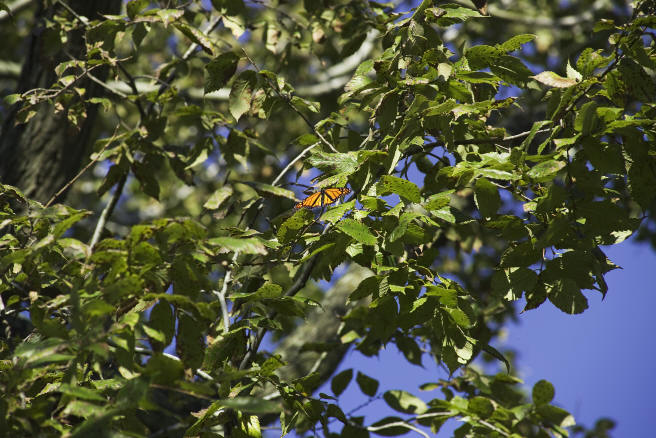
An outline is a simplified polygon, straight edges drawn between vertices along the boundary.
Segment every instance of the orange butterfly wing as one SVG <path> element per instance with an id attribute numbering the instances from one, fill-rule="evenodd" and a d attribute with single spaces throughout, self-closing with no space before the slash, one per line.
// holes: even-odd
<path id="1" fill-rule="evenodd" d="M 310 195 L 302 201 L 296 204 L 294 208 L 310 208 L 321 207 L 332 204 L 345 195 L 352 191 L 348 188 L 330 188 L 326 189 L 323 189 Z"/>
<path id="2" fill-rule="evenodd" d="M 302 201 L 296 204 L 295 208 L 299 209 L 300 208 L 313 208 L 319 205 L 320 205 L 322 193 L 321 191 L 312 194 L 307 197 Z"/>

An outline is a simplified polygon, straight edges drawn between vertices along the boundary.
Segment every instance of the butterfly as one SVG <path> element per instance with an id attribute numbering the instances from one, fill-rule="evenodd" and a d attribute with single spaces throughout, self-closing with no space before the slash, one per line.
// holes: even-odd
<path id="1" fill-rule="evenodd" d="M 351 192 L 350 188 L 341 187 L 343 188 L 333 188 L 321 189 L 320 191 L 312 193 L 302 201 L 296 204 L 294 208 L 309 208 L 322 207 L 337 202 L 342 197 Z"/>

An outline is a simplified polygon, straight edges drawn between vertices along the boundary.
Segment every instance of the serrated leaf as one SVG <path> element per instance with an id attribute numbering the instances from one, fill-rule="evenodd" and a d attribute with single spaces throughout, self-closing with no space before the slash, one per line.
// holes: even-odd
<path id="1" fill-rule="evenodd" d="M 423 205 L 425 209 L 430 211 L 433 210 L 438 210 L 444 207 L 448 206 L 451 200 L 451 196 L 454 190 L 449 190 L 444 192 L 438 193 L 430 196 Z"/>
<path id="2" fill-rule="evenodd" d="M 343 153 L 314 152 L 308 157 L 307 162 L 318 169 L 335 174 L 340 173 L 347 174 L 351 174 L 357 170 L 358 166 L 357 156 L 355 152 Z"/>
<path id="3" fill-rule="evenodd" d="M 377 241 L 376 237 L 372 234 L 367 226 L 362 223 L 352 219 L 344 219 L 337 224 L 337 228 L 357 241 L 363 244 L 368 245 L 376 245 Z"/>
<path id="4" fill-rule="evenodd" d="M 583 294 L 575 281 L 569 278 L 563 278 L 556 280 L 554 284 L 547 288 L 547 297 L 555 306 L 564 312 L 570 314 L 577 314 L 581 313 L 588 308 L 588 303 L 587 299 Z"/>
<path id="5" fill-rule="evenodd" d="M 186 36 L 193 42 L 202 48 L 205 52 L 211 56 L 213 56 L 214 52 L 212 48 L 212 42 L 207 36 L 197 29 L 184 23 L 176 23 L 175 27 Z"/>
<path id="6" fill-rule="evenodd" d="M 577 81 L 573 79 L 565 78 L 552 71 L 544 71 L 540 73 L 530 77 L 539 82 L 552 87 L 561 88 L 567 88 L 576 85 Z"/>
<path id="7" fill-rule="evenodd" d="M 417 185 L 410 181 L 389 175 L 384 175 L 379 181 L 377 185 L 377 194 L 383 196 L 394 193 L 412 202 L 418 203 L 421 202 L 421 198 L 420 191 Z"/>
<path id="8" fill-rule="evenodd" d="M 235 73 L 240 57 L 233 52 L 228 52 L 223 54 L 222 54 L 210 61 L 205 67 L 208 74 L 204 89 L 206 94 L 220 89 L 225 86 L 229 80 Z"/>
<path id="9" fill-rule="evenodd" d="M 562 169 L 567 164 L 561 160 L 549 160 L 540 163 L 531 168 L 527 173 L 528 176 L 537 182 L 550 181 L 556 173 Z"/>
<path id="10" fill-rule="evenodd" d="M 584 104 L 577 113 L 574 125 L 575 130 L 579 132 L 583 135 L 590 135 L 598 131 L 600 127 L 600 121 L 597 115 L 597 104 L 593 100 Z"/>
<path id="11" fill-rule="evenodd" d="M 409 362 L 422 367 L 422 358 L 423 354 L 418 344 L 413 338 L 409 337 L 397 337 L 396 341 L 396 345 L 406 358 Z"/>
<path id="12" fill-rule="evenodd" d="M 257 254 L 264 255 L 268 253 L 265 246 L 260 239 L 252 238 L 246 238 L 220 237 L 208 239 L 208 244 L 218 247 L 220 253 L 229 252 L 238 252 L 242 254 Z"/>
<path id="13" fill-rule="evenodd" d="M 465 328 L 470 328 L 472 324 L 467 315 L 461 309 L 456 307 L 457 308 L 446 308 L 446 310 L 450 315 L 458 326 Z"/>
<path id="14" fill-rule="evenodd" d="M 214 210 L 219 208 L 222 203 L 232 195 L 233 191 L 232 186 L 223 186 L 214 192 L 210 197 L 204 204 L 203 207 L 209 210 Z"/>
<path id="15" fill-rule="evenodd" d="M 531 34 L 522 34 L 514 36 L 500 45 L 496 45 L 499 49 L 505 52 L 510 52 L 519 49 L 522 45 L 532 41 L 537 38 L 537 35 Z"/>
<path id="16" fill-rule="evenodd" d="M 477 178 L 474 189 L 475 198 L 476 204 L 482 217 L 494 217 L 501 205 L 501 198 L 497 187 L 485 178 Z"/>
<path id="17" fill-rule="evenodd" d="M 537 262 L 541 259 L 542 253 L 541 249 L 537 248 L 534 248 L 530 241 L 526 241 L 507 249 L 501 257 L 500 266 L 505 267 L 511 267 L 516 266 L 527 267 Z"/>
<path id="18" fill-rule="evenodd" d="M 377 276 L 372 276 L 366 278 L 362 280 L 355 290 L 351 293 L 348 299 L 350 301 L 355 301 L 366 297 L 375 294 L 379 289 L 380 278 Z"/>
<path id="19" fill-rule="evenodd" d="M 299 209 L 289 218 L 284 222 L 281 225 L 277 232 L 277 236 L 280 242 L 284 244 L 289 242 L 296 238 L 301 229 L 314 220 L 314 216 L 312 212 L 306 209 Z"/>
<path id="20" fill-rule="evenodd" d="M 244 114 L 250 110 L 252 101 L 257 85 L 257 73 L 251 70 L 245 70 L 236 78 L 232 86 L 229 97 L 229 110 L 233 117 L 237 120 Z"/>

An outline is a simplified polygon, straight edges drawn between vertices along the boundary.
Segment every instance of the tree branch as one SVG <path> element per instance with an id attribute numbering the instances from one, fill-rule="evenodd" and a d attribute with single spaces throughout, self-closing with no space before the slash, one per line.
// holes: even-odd
<path id="1" fill-rule="evenodd" d="M 30 0 L 17 0 L 12 3 L 8 5 L 12 15 L 17 13 L 29 6 L 34 1 Z M 5 10 L 0 10 L 0 23 L 10 17 L 10 16 Z"/>
<path id="2" fill-rule="evenodd" d="M 315 135 L 319 137 L 324 144 L 335 153 L 338 153 L 334 146 L 324 138 L 322 134 L 317 130 L 315 125 L 297 108 L 292 104 L 291 100 L 288 95 L 283 95 L 273 83 L 267 78 L 266 79 L 270 86 L 279 97 L 286 102 L 288 106 L 302 118 L 304 122 L 308 125 Z M 248 60 L 255 68 L 259 73 L 260 69 L 255 63 L 249 56 L 246 51 L 242 48 L 244 54 Z"/>
<path id="3" fill-rule="evenodd" d="M 125 173 L 118 182 L 115 190 L 109 202 L 101 214 L 89 244 L 91 250 L 99 240 L 101 234 L 108 219 L 111 215 L 122 193 L 125 183 L 127 179 L 127 173 Z"/>

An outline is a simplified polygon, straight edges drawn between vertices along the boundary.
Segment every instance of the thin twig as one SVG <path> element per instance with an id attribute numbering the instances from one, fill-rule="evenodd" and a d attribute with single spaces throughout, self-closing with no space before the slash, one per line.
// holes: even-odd
<path id="1" fill-rule="evenodd" d="M 159 88 L 156 96 L 160 96 L 165 90 L 171 86 L 171 84 L 177 73 L 177 69 L 174 67 L 170 73 Z M 217 26 L 221 19 L 222 15 L 213 16 L 202 31 L 203 33 L 207 34 L 213 30 Z M 187 60 L 198 46 L 196 43 L 192 43 L 182 56 L 182 61 Z M 155 104 L 154 100 L 149 107 L 148 111 L 149 113 Z"/>
<path id="2" fill-rule="evenodd" d="M 278 176 L 272 183 L 273 186 L 275 186 L 296 162 L 301 158 L 308 152 L 319 144 L 319 142 L 315 142 L 315 143 L 309 146 L 305 149 L 292 160 L 281 172 Z"/>
<path id="3" fill-rule="evenodd" d="M 306 263 L 301 269 L 296 280 L 285 293 L 285 296 L 294 296 L 304 287 L 318 259 L 315 255 L 309 260 Z M 266 333 L 266 328 L 260 327 L 257 332 L 255 339 L 239 366 L 239 370 L 243 370 L 249 367 Z M 272 319 L 276 316 L 276 312 L 272 312 L 268 315 L 268 319 Z M 324 232 L 330 227 L 327 225 Z"/>
<path id="4" fill-rule="evenodd" d="M 406 423 L 402 421 L 390 423 L 384 425 L 378 426 L 372 426 L 366 427 L 366 430 L 373 432 L 386 429 L 393 427 L 404 427 L 417 433 L 421 435 L 426 438 L 431 438 L 427 433 L 416 427 Z"/>
<path id="5" fill-rule="evenodd" d="M 55 199 L 57 198 L 82 176 L 89 168 L 99 160 L 102 155 L 103 151 L 112 143 L 109 140 L 101 149 L 97 154 L 96 158 L 93 159 L 83 168 L 67 183 L 58 191 L 51 197 L 45 205 L 46 208 L 50 206 Z M 113 138 L 116 134 L 116 131 L 112 136 Z"/>
<path id="6" fill-rule="evenodd" d="M 231 278 L 232 272 L 231 268 L 226 271 L 221 291 L 215 292 L 219 300 L 222 312 L 223 318 L 223 331 L 226 335 L 229 331 L 230 322 L 226 299 L 226 295 Z M 238 256 L 238 251 L 235 251 L 233 258 L 233 265 L 236 260 Z"/>
<path id="7" fill-rule="evenodd" d="M 111 215 L 122 193 L 125 184 L 127 179 L 127 173 L 125 173 L 118 182 L 113 195 L 110 201 L 102 212 L 96 226 L 89 245 L 91 249 L 96 245 L 98 241 L 106 223 L 108 219 Z"/>
<path id="8" fill-rule="evenodd" d="M 292 104 L 291 101 L 287 95 L 283 95 L 273 83 L 272 84 L 268 77 L 266 79 L 269 83 L 270 86 L 279 97 L 284 100 L 291 109 L 299 115 L 310 128 L 316 136 L 320 138 L 325 145 L 329 147 L 334 153 L 339 153 L 334 146 L 326 140 L 323 136 L 303 113 Z M 256 63 L 252 60 L 245 50 L 246 49 L 241 48 L 244 54 L 248 60 L 259 73 L 260 70 Z"/>
<path id="9" fill-rule="evenodd" d="M 460 139 L 452 141 L 455 144 L 476 144 L 499 143 L 507 143 L 530 136 L 531 130 L 514 135 L 505 137 L 475 138 L 477 139 Z M 443 142 L 439 142 L 435 142 L 427 143 L 420 147 L 408 149 L 400 159 L 408 158 L 406 157 L 419 153 L 426 153 L 426 151 L 443 144 Z M 536 131 L 535 135 L 551 131 L 551 128 L 546 128 Z"/>
<path id="10" fill-rule="evenodd" d="M 142 123 L 146 120 L 147 117 L 144 109 L 141 103 L 140 97 L 136 83 L 133 77 L 120 62 L 116 64 L 126 77 L 131 88 L 133 92 L 137 97 L 134 102 L 138 110 L 141 117 Z"/>
<path id="11" fill-rule="evenodd" d="M 128 99 L 128 95 L 120 91 L 118 88 L 114 87 L 114 88 L 110 86 L 98 78 L 87 72 L 87 77 L 111 93 L 112 93 L 124 99 Z"/>
<path id="12" fill-rule="evenodd" d="M 510 436 L 509 433 L 506 432 L 502 430 L 483 420 L 478 420 L 479 423 L 507 437 Z"/>

